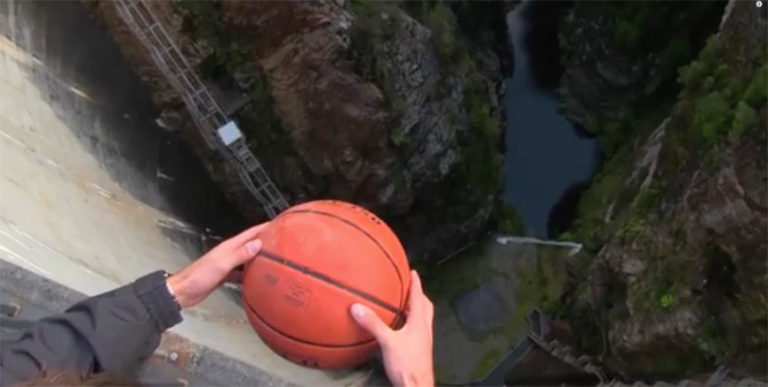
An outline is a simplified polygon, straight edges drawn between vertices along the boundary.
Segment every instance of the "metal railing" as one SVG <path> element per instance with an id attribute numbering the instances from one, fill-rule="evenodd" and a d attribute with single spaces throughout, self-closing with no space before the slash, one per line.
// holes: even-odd
<path id="1" fill-rule="evenodd" d="M 230 120 L 210 92 L 197 75 L 159 20 L 141 0 L 117 0 L 113 3 L 121 17 L 151 54 L 153 61 L 181 96 L 188 110 L 206 143 L 210 148 L 224 157 L 237 171 L 245 187 L 260 202 L 268 216 L 272 218 L 288 207 L 288 202 L 269 177 L 261 164 L 248 147 L 243 137 L 226 146 L 217 135 L 217 130 Z"/>

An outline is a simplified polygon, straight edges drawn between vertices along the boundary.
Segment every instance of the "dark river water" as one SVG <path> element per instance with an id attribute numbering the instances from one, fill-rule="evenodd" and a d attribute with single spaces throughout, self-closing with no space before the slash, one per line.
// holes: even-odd
<path id="1" fill-rule="evenodd" d="M 532 23 L 534 7 L 540 5 L 525 1 L 507 15 L 508 30 L 514 53 L 514 75 L 506 80 L 506 115 L 507 113 L 504 200 L 515 208 L 521 217 L 527 234 L 542 237 L 551 236 L 568 225 L 573 218 L 579 194 L 593 176 L 600 162 L 600 146 L 596 139 L 587 136 L 557 111 L 558 101 L 553 91 L 561 74 L 556 39 L 536 39 L 531 35 L 536 28 Z"/>

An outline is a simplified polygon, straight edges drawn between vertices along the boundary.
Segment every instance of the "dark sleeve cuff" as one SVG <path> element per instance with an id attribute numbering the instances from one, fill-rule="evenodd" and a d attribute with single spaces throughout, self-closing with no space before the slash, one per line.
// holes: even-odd
<path id="1" fill-rule="evenodd" d="M 165 273 L 162 271 L 156 271 L 138 279 L 131 285 L 139 300 L 144 304 L 160 333 L 182 321 L 182 318 L 178 304 L 168 290 L 166 283 Z"/>

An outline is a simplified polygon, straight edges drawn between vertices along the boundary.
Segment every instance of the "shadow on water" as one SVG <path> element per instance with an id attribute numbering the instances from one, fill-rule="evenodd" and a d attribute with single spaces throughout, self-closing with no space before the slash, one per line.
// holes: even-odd
<path id="1" fill-rule="evenodd" d="M 555 237 L 568 230 L 573 220 L 577 217 L 578 204 L 582 194 L 589 186 L 590 182 L 583 182 L 571 186 L 552 209 L 549 215 L 547 226 L 547 232 L 550 237 Z"/>
<path id="2" fill-rule="evenodd" d="M 192 152 L 183 145 L 179 137 L 163 131 L 154 121 L 157 115 L 149 93 L 109 36 L 89 15 L 81 2 L 37 2 L 17 1 L 8 3 L 1 12 L 8 12 L 14 23 L 1 32 L 42 62 L 42 66 L 30 66 L 26 69 L 43 96 L 49 99 L 57 115 L 73 132 L 84 148 L 95 158 L 115 182 L 141 202 L 171 215 L 191 225 L 197 231 L 208 229 L 218 235 L 230 235 L 248 225 L 235 207 L 229 203 Z M 75 95 L 66 88 L 71 84 L 89 97 L 90 101 Z"/>
<path id="3" fill-rule="evenodd" d="M 521 18 L 527 23 L 528 30 L 523 40 L 524 44 L 524 49 L 528 54 L 532 77 L 538 88 L 551 91 L 558 87 L 564 70 L 560 60 L 561 55 L 558 35 L 560 23 L 566 13 L 573 4 L 573 1 L 530 1 L 526 5 Z"/>
<path id="4" fill-rule="evenodd" d="M 507 114 L 504 200 L 516 208 L 526 228 L 526 233 L 540 237 L 552 236 L 552 230 L 562 230 L 572 221 L 579 195 L 593 176 L 599 166 L 601 152 L 599 142 L 582 128 L 574 125 L 558 111 L 559 102 L 554 92 L 559 83 L 562 72 L 557 36 L 559 22 L 571 2 L 560 2 L 552 6 L 547 2 L 524 1 L 507 16 L 509 35 L 514 52 L 514 75 L 507 80 L 506 110 Z"/>

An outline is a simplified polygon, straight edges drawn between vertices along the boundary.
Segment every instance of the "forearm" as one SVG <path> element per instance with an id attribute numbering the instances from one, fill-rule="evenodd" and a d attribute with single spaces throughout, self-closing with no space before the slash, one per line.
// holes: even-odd
<path id="1" fill-rule="evenodd" d="M 181 321 L 180 311 L 166 288 L 166 282 L 162 272 L 156 272 L 140 278 L 133 283 L 103 294 L 89 298 L 69 308 L 66 312 L 37 321 L 17 340 L 3 343 L 0 353 L 0 366 L 5 384 L 30 378 L 49 370 L 71 370 L 79 373 L 109 371 L 126 374 L 131 372 L 156 349 L 163 331 Z"/>

